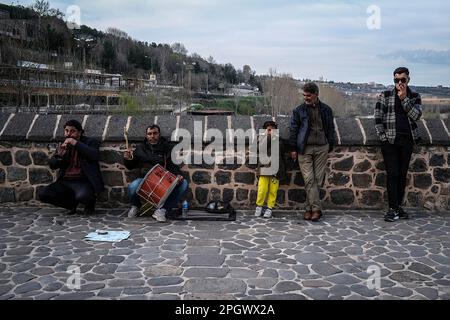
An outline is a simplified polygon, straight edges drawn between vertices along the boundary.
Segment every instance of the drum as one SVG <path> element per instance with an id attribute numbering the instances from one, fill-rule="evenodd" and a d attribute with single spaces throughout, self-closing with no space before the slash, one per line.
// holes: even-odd
<path id="1" fill-rule="evenodd" d="M 162 207 L 169 196 L 177 185 L 179 180 L 180 179 L 168 171 L 158 164 L 153 167 L 146 175 L 142 182 L 138 187 L 137 192 L 138 196 L 145 202 L 145 207 L 146 209 L 144 213 L 152 208 L 158 209 Z"/>

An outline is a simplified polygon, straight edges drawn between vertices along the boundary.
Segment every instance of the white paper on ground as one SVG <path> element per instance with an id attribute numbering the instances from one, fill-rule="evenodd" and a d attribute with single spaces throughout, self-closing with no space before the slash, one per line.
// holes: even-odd
<path id="1" fill-rule="evenodd" d="M 96 232 L 92 232 L 88 234 L 85 238 L 87 240 L 95 241 L 108 242 L 119 242 L 123 240 L 128 239 L 130 235 L 130 232 L 126 231 L 118 231 L 98 230 L 94 231 Z M 103 232 L 108 232 L 105 234 L 98 234 L 101 233 L 105 233 Z"/>

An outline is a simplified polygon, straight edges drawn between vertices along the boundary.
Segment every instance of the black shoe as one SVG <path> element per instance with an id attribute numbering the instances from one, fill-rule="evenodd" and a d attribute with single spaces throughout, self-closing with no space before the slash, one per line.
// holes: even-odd
<path id="1" fill-rule="evenodd" d="M 77 212 L 77 208 L 76 207 L 71 209 L 70 210 L 67 214 L 70 215 L 75 215 Z"/>
<path id="2" fill-rule="evenodd" d="M 93 208 L 86 207 L 83 212 L 83 215 L 91 215 L 95 214 L 95 209 Z"/>
<path id="3" fill-rule="evenodd" d="M 409 219 L 409 214 L 403 210 L 404 209 L 400 207 L 398 208 L 399 218 L 402 219 Z"/>
<path id="4" fill-rule="evenodd" d="M 388 212 L 385 215 L 384 220 L 387 222 L 394 222 L 399 219 L 399 212 L 397 210 L 390 208 Z"/>

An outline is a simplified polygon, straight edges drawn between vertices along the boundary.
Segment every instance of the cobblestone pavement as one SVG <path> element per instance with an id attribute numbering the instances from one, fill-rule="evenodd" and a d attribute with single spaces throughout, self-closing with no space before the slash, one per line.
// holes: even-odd
<path id="1" fill-rule="evenodd" d="M 175 221 L 161 224 L 150 218 L 126 219 L 124 209 L 104 210 L 93 216 L 67 216 L 64 210 L 49 208 L 16 208 L 0 207 L 0 299 L 251 299 L 450 299 L 450 214 L 412 212 L 412 219 L 389 223 L 382 221 L 382 212 L 327 212 L 324 220 L 318 224 L 302 221 L 297 214 L 276 213 L 273 219 L 254 218 L 250 212 L 239 212 L 237 222 L 192 222 Z M 116 244 L 84 241 L 84 235 L 99 228 L 131 231 L 131 238 Z M 66 271 L 72 264 L 81 268 L 81 286 L 79 290 L 70 290 L 66 284 L 71 274 Z M 381 271 L 381 289 L 368 289 L 367 279 L 373 274 L 366 272 L 371 265 L 379 266 Z"/>

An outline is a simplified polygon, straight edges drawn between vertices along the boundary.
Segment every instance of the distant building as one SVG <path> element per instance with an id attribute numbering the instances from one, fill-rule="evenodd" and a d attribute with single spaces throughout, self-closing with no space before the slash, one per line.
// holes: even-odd
<path id="1" fill-rule="evenodd" d="M 53 65 L 38 63 L 37 62 L 25 61 L 20 60 L 17 62 L 17 66 L 20 67 L 35 69 L 42 69 L 49 70 L 53 70 L 55 69 Z"/>
<path id="2" fill-rule="evenodd" d="M 0 8 L 0 19 L 10 19 L 10 13 L 8 11 L 4 10 L 1 10 Z"/>
<path id="3" fill-rule="evenodd" d="M 191 110 L 187 112 L 187 114 L 192 115 L 199 115 L 204 116 L 219 115 L 230 116 L 235 115 L 235 112 L 227 110 L 213 109 L 207 109 L 205 110 Z"/>
<path id="4" fill-rule="evenodd" d="M 5 37 L 14 39 L 19 40 L 31 41 L 38 37 L 38 32 L 36 26 L 38 20 L 28 19 L 10 19 L 10 13 L 4 10 L 0 10 L 0 37 Z"/>
<path id="5" fill-rule="evenodd" d="M 229 91 L 229 92 L 231 95 L 242 96 L 257 96 L 261 95 L 261 94 L 258 88 L 250 85 L 249 84 L 241 83 L 241 84 L 233 86 Z"/>

